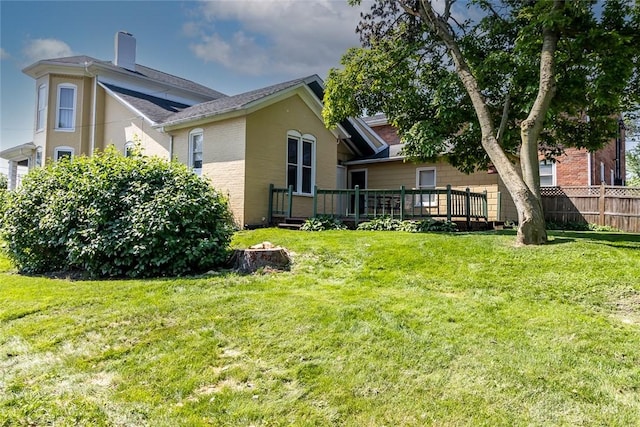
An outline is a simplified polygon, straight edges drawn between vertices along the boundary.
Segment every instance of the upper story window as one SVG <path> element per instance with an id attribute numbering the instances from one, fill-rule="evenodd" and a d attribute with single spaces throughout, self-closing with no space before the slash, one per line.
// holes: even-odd
<path id="1" fill-rule="evenodd" d="M 303 135 L 295 131 L 289 131 L 287 135 L 287 186 L 293 186 L 294 193 L 311 195 L 315 182 L 315 148 L 316 138 L 308 134 Z"/>
<path id="2" fill-rule="evenodd" d="M 436 189 L 436 170 L 434 167 L 416 168 L 416 189 Z M 417 198 L 415 205 L 417 206 L 428 207 L 437 206 L 438 197 L 437 194 L 420 194 Z"/>
<path id="3" fill-rule="evenodd" d="M 539 165 L 540 177 L 540 187 L 556 186 L 556 176 L 555 163 L 546 160 L 542 160 Z"/>
<path id="4" fill-rule="evenodd" d="M 46 123 L 46 115 L 47 97 L 46 84 L 43 84 L 38 87 L 38 91 L 36 123 L 36 131 L 40 131 L 45 129 Z"/>
<path id="5" fill-rule="evenodd" d="M 203 155 L 203 129 L 193 129 L 189 134 L 189 167 L 198 175 L 202 175 Z"/>
<path id="6" fill-rule="evenodd" d="M 66 146 L 59 146 L 54 149 L 54 161 L 58 161 L 66 157 L 67 158 L 71 159 L 73 157 L 74 153 L 74 148 Z"/>
<path id="7" fill-rule="evenodd" d="M 56 116 L 56 129 L 60 130 L 71 131 L 75 130 L 76 91 L 77 89 L 75 85 L 67 84 L 59 84 L 58 89 L 57 107 Z"/>

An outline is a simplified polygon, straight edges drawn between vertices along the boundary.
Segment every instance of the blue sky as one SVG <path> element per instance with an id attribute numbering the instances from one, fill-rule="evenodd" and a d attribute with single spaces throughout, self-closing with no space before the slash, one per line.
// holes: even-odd
<path id="1" fill-rule="evenodd" d="M 22 68 L 41 59 L 85 54 L 103 60 L 113 60 L 115 33 L 123 29 L 137 38 L 137 63 L 186 78 L 230 95 L 317 73 L 323 80 L 331 67 L 339 66 L 339 59 L 348 47 L 359 45 L 355 30 L 360 14 L 367 6 L 351 7 L 343 0 L 220 0 L 208 2 L 193 1 L 0 1 L 0 150 L 32 140 L 35 96 L 34 81 L 21 72 Z"/>

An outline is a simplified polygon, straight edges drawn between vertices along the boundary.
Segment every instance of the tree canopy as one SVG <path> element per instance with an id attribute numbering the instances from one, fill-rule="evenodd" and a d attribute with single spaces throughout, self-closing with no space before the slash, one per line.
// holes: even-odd
<path id="1" fill-rule="evenodd" d="M 398 130 L 405 145 L 405 154 L 414 159 L 427 160 L 446 153 L 449 162 L 465 172 L 496 166 L 518 208 L 539 201 L 538 153 L 553 160 L 568 146 L 595 150 L 617 134 L 619 113 L 638 104 L 640 96 L 640 3 L 622 0 L 565 2 L 561 1 L 499 0 L 444 1 L 410 0 L 374 0 L 369 13 L 363 13 L 357 30 L 363 47 L 349 49 L 342 59 L 343 69 L 332 69 L 327 80 L 324 115 L 326 125 L 333 126 L 345 117 L 382 111 Z M 506 161 L 511 155 L 519 155 L 525 188 Z M 520 215 L 521 222 L 529 217 Z"/>

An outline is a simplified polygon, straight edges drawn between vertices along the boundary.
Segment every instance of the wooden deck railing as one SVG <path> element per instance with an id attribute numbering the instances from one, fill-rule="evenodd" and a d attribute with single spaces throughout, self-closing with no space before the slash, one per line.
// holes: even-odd
<path id="1" fill-rule="evenodd" d="M 327 215 L 343 220 L 351 220 L 356 223 L 383 216 L 387 216 L 403 220 L 408 219 L 437 218 L 449 220 L 465 220 L 468 226 L 471 220 L 488 219 L 487 193 L 472 193 L 468 188 L 464 191 L 452 189 L 448 184 L 446 188 L 436 189 L 407 189 L 403 186 L 398 189 L 361 189 L 357 186 L 352 189 L 324 189 L 314 188 L 312 216 Z M 292 188 L 276 188 L 271 184 L 269 200 L 269 222 L 274 216 L 288 218 L 292 216 L 293 196 Z"/>

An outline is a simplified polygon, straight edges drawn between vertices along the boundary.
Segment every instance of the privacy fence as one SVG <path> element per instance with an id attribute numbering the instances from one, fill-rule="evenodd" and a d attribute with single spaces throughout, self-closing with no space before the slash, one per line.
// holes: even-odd
<path id="1" fill-rule="evenodd" d="M 572 187 L 543 187 L 541 191 L 545 220 L 559 223 L 589 223 L 612 227 L 627 232 L 640 233 L 640 187 L 602 186 Z"/>

